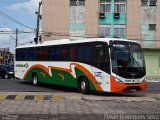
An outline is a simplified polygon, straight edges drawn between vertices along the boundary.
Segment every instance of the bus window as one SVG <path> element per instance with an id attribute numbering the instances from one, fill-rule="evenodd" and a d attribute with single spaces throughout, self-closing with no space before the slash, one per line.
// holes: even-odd
<path id="1" fill-rule="evenodd" d="M 60 54 L 61 56 L 60 52 L 60 48 L 56 47 L 51 47 L 50 49 L 49 47 L 49 52 L 48 59 L 52 61 L 59 61 L 60 59 Z"/>
<path id="2" fill-rule="evenodd" d="M 68 48 L 64 48 L 66 47 L 62 48 L 61 53 L 61 60 L 64 61 L 69 60 L 69 52 Z"/>
<path id="3" fill-rule="evenodd" d="M 27 61 L 28 59 L 28 50 L 27 49 L 23 49 L 22 52 L 23 58 L 22 56 L 22 61 Z"/>
<path id="4" fill-rule="evenodd" d="M 78 48 L 77 57 L 77 61 L 81 61 L 87 63 L 91 62 L 92 51 L 92 47 L 88 45 L 84 45 L 86 46 L 79 46 Z"/>
<path id="5" fill-rule="evenodd" d="M 71 61 L 75 61 L 76 57 L 76 47 L 70 47 L 70 52 L 69 57 Z"/>
<path id="6" fill-rule="evenodd" d="M 16 53 L 16 60 L 19 61 L 27 61 L 28 59 L 28 50 L 26 49 L 18 49 Z"/>
<path id="7" fill-rule="evenodd" d="M 32 49 L 28 49 L 28 60 L 31 61 L 36 61 L 37 59 L 37 50 L 33 48 L 34 49 L 30 48 Z"/>
<path id="8" fill-rule="evenodd" d="M 37 60 L 40 61 L 48 60 L 48 48 L 38 48 L 37 56 Z"/>
<path id="9" fill-rule="evenodd" d="M 20 61 L 20 50 L 18 48 L 16 51 L 16 61 Z"/>
<path id="10" fill-rule="evenodd" d="M 97 45 L 95 45 L 94 50 L 94 66 L 101 69 L 102 70 L 106 71 L 106 72 L 110 73 L 110 63 L 109 54 L 108 47 L 104 47 L 103 45 L 99 44 Z"/>

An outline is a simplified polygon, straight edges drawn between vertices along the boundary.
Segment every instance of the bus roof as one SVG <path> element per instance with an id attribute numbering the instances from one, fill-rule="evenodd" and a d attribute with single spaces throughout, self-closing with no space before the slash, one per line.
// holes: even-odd
<path id="1" fill-rule="evenodd" d="M 108 42 L 112 40 L 113 41 L 121 41 L 136 42 L 132 40 L 123 39 L 115 38 L 93 38 L 87 39 L 89 38 L 85 38 L 83 39 L 75 40 L 65 39 L 55 40 L 43 41 L 45 42 L 38 44 L 36 44 L 32 45 L 34 44 L 19 46 L 15 48 L 22 48 L 37 47 L 44 46 L 59 45 L 68 44 L 79 43 L 92 42 L 96 41 L 100 41 L 110 43 Z"/>

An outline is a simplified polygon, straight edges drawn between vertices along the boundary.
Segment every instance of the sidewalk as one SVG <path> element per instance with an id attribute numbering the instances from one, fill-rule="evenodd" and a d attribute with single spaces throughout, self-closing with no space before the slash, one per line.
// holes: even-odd
<path id="1" fill-rule="evenodd" d="M 160 78 L 146 78 L 147 82 L 160 82 Z"/>
<path id="2" fill-rule="evenodd" d="M 3 117 L 7 117 L 15 118 L 17 117 L 22 120 L 55 120 L 66 120 L 70 119 L 75 120 L 95 120 L 99 119 L 100 120 L 104 120 L 104 115 L 115 114 L 140 114 L 138 113 L 145 114 L 159 114 L 159 109 L 160 101 L 159 102 L 160 96 L 156 98 L 154 97 L 156 96 L 139 96 L 125 95 L 127 96 L 122 95 L 116 96 L 112 95 L 108 96 L 99 95 L 93 94 L 95 95 L 83 95 L 79 93 L 44 93 L 46 92 L 30 93 L 18 93 L 14 92 L 10 93 L 0 93 L 0 95 L 14 95 L 25 96 L 27 95 L 34 96 L 34 98 L 38 96 L 52 96 L 53 99 L 56 96 L 62 98 L 58 100 L 50 99 L 45 100 L 43 99 L 26 99 L 14 100 L 10 99 L 0 100 L 0 118 Z M 13 119 L 11 120 L 15 120 L 17 119 Z"/>

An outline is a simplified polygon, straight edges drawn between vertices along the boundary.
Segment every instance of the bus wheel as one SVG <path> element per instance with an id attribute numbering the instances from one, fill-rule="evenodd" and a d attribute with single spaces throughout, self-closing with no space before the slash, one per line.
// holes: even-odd
<path id="1" fill-rule="evenodd" d="M 32 76 L 32 81 L 33 85 L 38 86 L 38 78 L 37 74 L 34 73 Z"/>
<path id="2" fill-rule="evenodd" d="M 89 86 L 87 78 L 83 77 L 81 82 L 80 83 L 80 89 L 83 94 L 85 94 L 89 93 Z"/>

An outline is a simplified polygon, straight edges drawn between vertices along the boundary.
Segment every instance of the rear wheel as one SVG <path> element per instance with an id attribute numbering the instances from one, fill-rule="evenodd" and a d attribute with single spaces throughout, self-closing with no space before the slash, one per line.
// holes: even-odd
<path id="1" fill-rule="evenodd" d="M 38 76 L 35 72 L 32 76 L 32 82 L 34 86 L 38 86 L 39 82 L 38 81 Z"/>
<path id="2" fill-rule="evenodd" d="M 81 93 L 86 94 L 90 93 L 89 92 L 89 86 L 88 79 L 84 77 L 83 77 L 81 81 L 79 86 L 80 88 Z"/>

